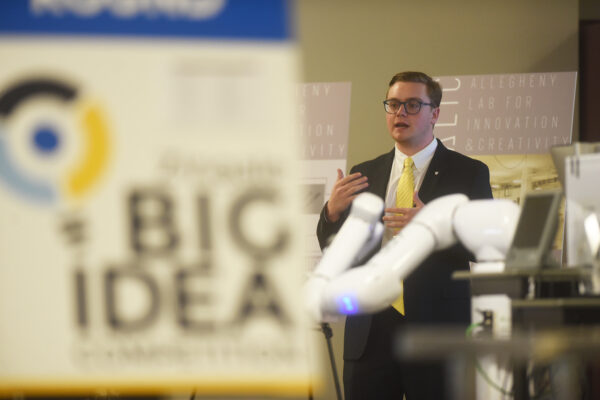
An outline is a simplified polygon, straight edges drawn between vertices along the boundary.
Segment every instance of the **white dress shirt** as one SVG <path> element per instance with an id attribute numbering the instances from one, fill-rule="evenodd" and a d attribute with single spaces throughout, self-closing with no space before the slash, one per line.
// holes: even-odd
<path id="1" fill-rule="evenodd" d="M 395 148 L 395 154 L 388 183 L 386 192 L 385 205 L 386 208 L 396 208 L 396 189 L 404 168 L 404 160 L 409 157 L 401 152 L 396 146 Z M 413 170 L 415 186 L 415 190 L 419 190 L 430 163 L 437 147 L 437 140 L 434 138 L 426 147 L 411 157 L 413 161 Z M 383 241 L 383 245 L 396 234 L 395 230 L 386 228 Z"/>

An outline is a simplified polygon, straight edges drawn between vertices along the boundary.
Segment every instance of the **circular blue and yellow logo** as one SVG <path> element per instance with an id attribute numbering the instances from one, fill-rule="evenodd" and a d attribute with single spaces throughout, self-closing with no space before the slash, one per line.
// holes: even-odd
<path id="1" fill-rule="evenodd" d="M 21 197 L 41 204 L 55 204 L 67 201 L 78 201 L 96 184 L 106 168 L 109 152 L 109 138 L 107 124 L 100 107 L 81 97 L 76 87 L 55 79 L 35 78 L 17 82 L 0 93 L 0 180 Z"/>

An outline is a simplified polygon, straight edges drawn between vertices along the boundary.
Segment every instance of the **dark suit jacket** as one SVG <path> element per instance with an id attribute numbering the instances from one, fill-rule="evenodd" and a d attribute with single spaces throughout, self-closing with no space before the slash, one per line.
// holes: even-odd
<path id="1" fill-rule="evenodd" d="M 473 258 L 462 245 L 456 245 L 451 248 L 433 253 L 404 281 L 404 297 L 407 322 L 425 324 L 468 324 L 470 320 L 470 293 L 468 283 L 464 281 L 455 281 L 450 278 L 454 271 L 468 268 L 468 261 Z M 448 149 L 438 139 L 438 144 L 419 191 L 419 197 L 426 204 L 435 198 L 454 193 L 463 193 L 471 199 L 492 198 L 488 167 L 483 163 Z M 379 196 L 384 200 L 394 158 L 394 150 L 374 159 L 354 166 L 349 173 L 359 172 L 368 177 L 369 186 L 366 190 Z M 346 323 L 344 349 L 344 360 L 354 360 L 362 356 L 368 338 L 371 321 L 371 315 L 347 317 Z M 324 206 L 317 228 L 317 234 L 321 248 L 325 247 L 330 236 L 338 231 L 347 217 L 349 210 L 335 223 L 326 222 Z"/>

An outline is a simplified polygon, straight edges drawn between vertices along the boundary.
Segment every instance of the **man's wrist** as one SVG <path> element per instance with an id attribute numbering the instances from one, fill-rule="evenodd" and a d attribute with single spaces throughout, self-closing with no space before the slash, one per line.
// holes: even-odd
<path id="1" fill-rule="evenodd" d="M 339 219 L 340 218 L 339 215 L 335 215 L 330 212 L 329 207 L 329 202 L 326 203 L 324 215 L 326 222 L 333 223 L 337 222 Z"/>

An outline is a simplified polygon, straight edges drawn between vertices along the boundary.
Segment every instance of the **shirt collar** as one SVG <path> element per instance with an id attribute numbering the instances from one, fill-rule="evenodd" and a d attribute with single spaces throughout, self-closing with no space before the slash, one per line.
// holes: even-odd
<path id="1" fill-rule="evenodd" d="M 437 142 L 436 137 L 424 148 L 417 153 L 411 156 L 413 160 L 415 168 L 419 170 L 427 166 L 429 162 L 433 156 L 437 147 Z M 403 165 L 405 159 L 409 157 L 403 153 L 394 145 L 395 151 L 395 160 L 399 165 Z"/>

